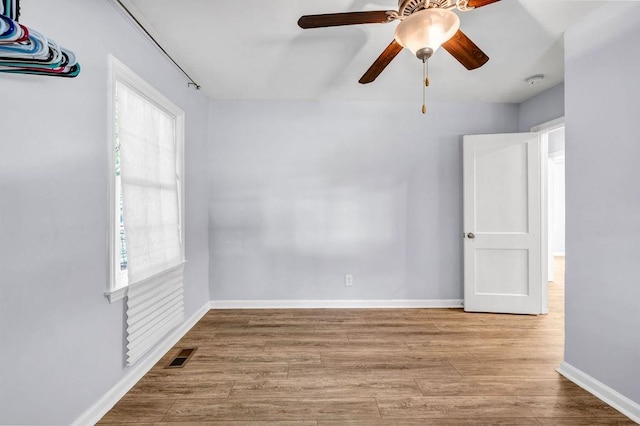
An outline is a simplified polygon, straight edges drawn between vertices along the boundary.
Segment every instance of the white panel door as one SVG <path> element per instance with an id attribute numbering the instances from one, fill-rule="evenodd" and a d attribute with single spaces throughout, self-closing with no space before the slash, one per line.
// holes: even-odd
<path id="1" fill-rule="evenodd" d="M 542 314 L 541 297 L 542 286 L 541 261 L 541 146 L 538 133 L 474 135 L 464 137 L 464 306 L 466 311 L 529 314 Z"/>

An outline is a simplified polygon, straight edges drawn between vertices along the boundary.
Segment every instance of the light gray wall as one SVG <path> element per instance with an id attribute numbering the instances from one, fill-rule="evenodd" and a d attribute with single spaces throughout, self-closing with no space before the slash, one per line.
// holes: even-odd
<path id="1" fill-rule="evenodd" d="M 42 32 L 75 52 L 83 68 L 77 79 L 0 74 L 1 111 L 0 118 L 0 249 L 0 424 L 69 424 L 99 398 L 125 374 L 124 359 L 125 325 L 124 300 L 109 305 L 103 294 L 107 287 L 107 239 L 108 217 L 107 194 L 107 54 L 111 52 L 186 111 L 187 129 L 186 152 L 187 253 L 185 306 L 187 318 L 208 300 L 207 168 L 204 161 L 208 101 L 199 93 L 186 87 L 186 81 L 161 54 L 134 29 L 107 0 L 64 0 L 58 1 L 33 0 L 22 3 L 21 22 Z"/>
<path id="2" fill-rule="evenodd" d="M 640 67 L 637 42 L 640 38 L 640 4 L 628 2 L 610 2 L 588 19 L 572 28 L 565 34 L 566 112 L 567 273 L 566 280 L 566 361 L 634 401 L 640 404 L 640 282 L 638 272 L 640 261 L 640 183 L 638 121 L 640 114 L 640 87 L 637 83 Z"/>
<path id="3" fill-rule="evenodd" d="M 210 287 L 212 300 L 330 300 L 449 299 L 462 298 L 462 135 L 467 134 L 517 131 L 518 106 L 514 104 L 455 104 L 431 103 L 426 117 L 420 113 L 420 103 L 348 102 L 281 102 L 213 101 L 210 105 L 210 168 L 211 172 L 210 241 Z M 344 287 L 344 274 L 354 274 L 354 286 Z"/>
<path id="4" fill-rule="evenodd" d="M 518 132 L 529 132 L 531 127 L 535 126 L 560 117 L 564 116 L 564 83 L 561 83 L 521 103 L 519 107 Z"/>

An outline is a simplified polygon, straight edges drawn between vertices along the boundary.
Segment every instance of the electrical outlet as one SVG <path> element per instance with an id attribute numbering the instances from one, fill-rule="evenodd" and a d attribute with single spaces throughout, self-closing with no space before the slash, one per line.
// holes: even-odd
<path id="1" fill-rule="evenodd" d="M 348 274 L 346 275 L 345 276 L 345 286 L 352 286 L 353 284 L 353 275 L 349 274 Z"/>

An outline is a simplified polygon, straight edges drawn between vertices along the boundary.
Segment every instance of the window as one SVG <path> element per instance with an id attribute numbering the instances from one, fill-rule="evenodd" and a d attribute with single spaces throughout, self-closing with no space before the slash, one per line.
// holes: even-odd
<path id="1" fill-rule="evenodd" d="M 184 114 L 181 110 L 115 58 L 109 55 L 109 151 L 111 160 L 109 170 L 110 192 L 110 239 L 109 262 L 110 271 L 109 286 L 106 294 L 111 302 L 121 299 L 126 295 L 130 280 L 138 282 L 184 263 L 183 204 L 183 170 Z"/>

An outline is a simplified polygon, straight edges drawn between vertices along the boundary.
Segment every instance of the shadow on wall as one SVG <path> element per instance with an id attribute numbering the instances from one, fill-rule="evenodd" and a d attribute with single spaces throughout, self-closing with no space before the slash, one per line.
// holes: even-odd
<path id="1" fill-rule="evenodd" d="M 296 187 L 217 197 L 213 201 L 212 215 L 213 234 L 212 253 L 232 255 L 255 251 L 273 252 L 284 251 L 294 251 L 300 254 L 312 256 L 336 256 L 383 250 L 389 247 L 404 247 L 404 224 L 406 213 L 406 184 L 382 188 L 378 187 L 334 186 L 311 182 Z"/>
<path id="2" fill-rule="evenodd" d="M 288 185 L 213 198 L 211 222 L 211 266 L 212 298 L 219 300 L 336 300 L 380 298 L 384 294 L 402 293 L 406 277 L 406 184 L 359 186 L 317 181 Z M 354 286 L 345 287 L 345 274 L 353 274 L 356 282 Z"/>

